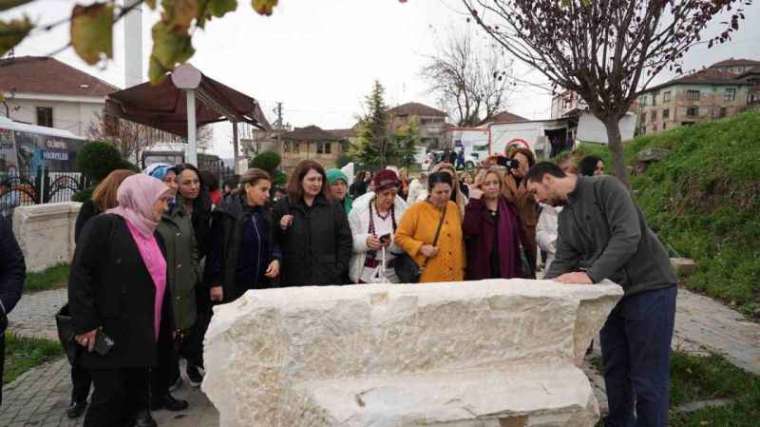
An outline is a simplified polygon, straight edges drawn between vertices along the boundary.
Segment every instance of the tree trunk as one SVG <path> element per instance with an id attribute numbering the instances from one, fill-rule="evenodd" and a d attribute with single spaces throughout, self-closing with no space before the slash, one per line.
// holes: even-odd
<path id="1" fill-rule="evenodd" d="M 619 122 L 619 117 L 612 116 L 607 118 L 604 123 L 606 128 L 608 139 L 608 145 L 612 158 L 612 167 L 614 174 L 624 185 L 630 189 L 627 170 L 625 165 L 623 148 Z"/>

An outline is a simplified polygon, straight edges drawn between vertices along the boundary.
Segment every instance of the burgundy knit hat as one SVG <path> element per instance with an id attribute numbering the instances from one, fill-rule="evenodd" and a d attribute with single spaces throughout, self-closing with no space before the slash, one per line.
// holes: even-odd
<path id="1" fill-rule="evenodd" d="M 374 191 L 377 192 L 383 191 L 393 187 L 399 188 L 401 183 L 398 177 L 395 172 L 391 170 L 385 169 L 377 172 L 373 178 Z"/>

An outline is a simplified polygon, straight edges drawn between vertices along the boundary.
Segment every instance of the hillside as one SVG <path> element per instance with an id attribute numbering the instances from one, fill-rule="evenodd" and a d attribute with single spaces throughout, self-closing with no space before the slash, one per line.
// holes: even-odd
<path id="1" fill-rule="evenodd" d="M 631 176 L 631 183 L 637 200 L 648 220 L 661 239 L 683 256 L 695 259 L 698 264 L 697 272 L 683 281 L 687 287 L 725 301 L 752 317 L 760 318 L 760 113 L 754 112 L 706 124 L 676 129 L 652 136 L 641 136 L 626 144 L 625 152 L 627 163 L 634 165 L 637 153 L 646 148 L 662 148 L 672 151 L 664 160 L 651 164 L 644 174 Z M 604 158 L 610 171 L 609 154 L 606 147 L 583 144 L 578 151 L 583 155 L 592 153 Z"/>

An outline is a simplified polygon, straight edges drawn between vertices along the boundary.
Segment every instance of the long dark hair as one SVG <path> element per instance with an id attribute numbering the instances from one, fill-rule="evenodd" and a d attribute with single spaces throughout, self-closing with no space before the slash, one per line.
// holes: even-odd
<path id="1" fill-rule="evenodd" d="M 593 176 L 598 162 L 602 160 L 600 157 L 593 155 L 588 155 L 581 160 L 579 164 L 579 171 L 581 175 L 586 176 Z"/>
<path id="2" fill-rule="evenodd" d="M 191 216 L 191 220 L 196 238 L 197 243 L 200 250 L 200 257 L 205 256 L 208 252 L 210 245 L 209 237 L 210 233 L 211 207 L 212 205 L 208 189 L 199 170 L 192 164 L 187 163 L 176 165 L 172 169 L 178 177 L 184 170 L 192 170 L 198 177 L 200 185 L 200 192 L 197 198 L 193 202 L 193 211 Z"/>
<path id="3" fill-rule="evenodd" d="M 295 203 L 303 199 L 304 195 L 303 185 L 302 183 L 305 176 L 310 170 L 314 170 L 322 176 L 323 182 L 320 194 L 330 201 L 330 197 L 327 192 L 327 179 L 325 170 L 321 164 L 313 160 L 304 160 L 299 162 L 295 170 L 291 175 L 288 182 L 286 192 L 291 202 Z"/>

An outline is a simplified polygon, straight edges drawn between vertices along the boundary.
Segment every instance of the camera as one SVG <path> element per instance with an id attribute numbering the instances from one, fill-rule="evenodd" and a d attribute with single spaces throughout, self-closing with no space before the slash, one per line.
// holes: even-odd
<path id="1" fill-rule="evenodd" d="M 510 159 L 506 157 L 498 157 L 497 160 L 497 165 L 513 170 L 518 168 L 519 166 L 519 161 L 515 159 Z"/>

